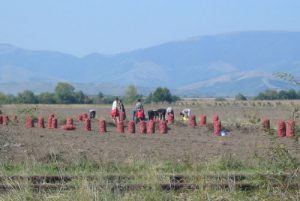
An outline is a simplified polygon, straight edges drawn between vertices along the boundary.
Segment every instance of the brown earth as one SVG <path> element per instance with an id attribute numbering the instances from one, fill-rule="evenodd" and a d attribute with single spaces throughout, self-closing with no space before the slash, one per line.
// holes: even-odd
<path id="1" fill-rule="evenodd" d="M 300 158 L 300 145 L 298 141 L 294 139 L 284 138 L 277 138 L 276 136 L 268 134 L 262 132 L 258 123 L 252 122 L 256 118 L 268 116 L 273 120 L 272 127 L 274 127 L 276 119 L 285 118 L 289 117 L 290 111 L 286 107 L 278 108 L 271 107 L 257 108 L 252 108 L 248 106 L 217 106 L 214 104 L 211 105 L 189 106 L 198 117 L 205 112 L 208 116 L 208 121 L 211 121 L 213 113 L 219 114 L 220 118 L 224 123 L 224 127 L 229 129 L 228 135 L 223 137 L 217 137 L 213 135 L 210 126 L 192 128 L 180 122 L 170 126 L 167 134 L 160 134 L 157 132 L 154 134 L 127 134 L 117 134 L 114 126 L 109 123 L 108 128 L 108 132 L 104 134 L 99 134 L 98 122 L 98 118 L 104 118 L 109 121 L 110 106 L 72 105 L 65 106 L 61 105 L 47 106 L 49 105 L 27 106 L 18 106 L 12 105 L 2 106 L 2 112 L 10 115 L 17 114 L 19 119 L 19 123 L 12 123 L 8 126 L 0 126 L 0 161 L 20 161 L 29 160 L 43 161 L 48 159 L 51 154 L 58 155 L 64 160 L 68 160 L 75 157 L 85 157 L 90 160 L 97 161 L 113 161 L 128 162 L 136 160 L 149 159 L 163 161 L 188 161 L 192 162 L 204 160 L 213 160 L 221 157 L 225 155 L 230 155 L 234 158 L 241 159 L 247 159 L 252 157 L 258 153 L 264 153 L 271 146 L 278 144 L 284 144 L 295 157 Z M 42 129 L 38 128 L 26 129 L 24 121 L 27 112 L 36 116 L 43 115 L 46 123 L 47 116 L 53 112 L 57 114 L 61 125 L 63 121 L 68 115 L 74 118 L 77 129 L 74 131 L 65 131 L 61 129 Z M 77 115 L 81 113 L 86 112 L 92 108 L 97 111 L 97 119 L 92 121 L 92 132 L 84 132 L 82 122 L 77 121 Z M 176 114 L 186 106 L 173 105 Z M 151 108 L 161 107 L 152 104 Z"/>

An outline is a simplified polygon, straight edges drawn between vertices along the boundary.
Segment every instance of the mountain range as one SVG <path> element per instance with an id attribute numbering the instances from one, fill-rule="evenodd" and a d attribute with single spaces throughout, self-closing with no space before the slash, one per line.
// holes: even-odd
<path id="1" fill-rule="evenodd" d="M 36 51 L 19 48 L 9 44 L 0 44 L 0 91 L 9 94 L 15 94 L 26 89 L 39 93 L 45 91 L 53 91 L 56 83 L 62 81 L 71 83 L 78 90 L 82 90 L 89 94 L 95 94 L 100 91 L 106 94 L 117 95 L 122 95 L 129 84 L 136 85 L 140 93 L 147 94 L 159 86 L 168 87 L 174 94 L 189 96 L 233 96 L 240 92 L 249 96 L 253 96 L 267 89 L 288 89 L 297 87 L 288 82 L 275 78 L 272 73 L 279 72 L 286 72 L 296 75 L 300 75 L 300 32 L 268 31 L 250 31 L 246 32 L 237 32 L 189 38 L 185 40 L 170 42 L 148 48 L 140 49 L 133 51 L 110 55 L 104 55 L 96 53 L 90 54 L 83 57 L 78 57 L 68 54 L 50 51 Z"/>

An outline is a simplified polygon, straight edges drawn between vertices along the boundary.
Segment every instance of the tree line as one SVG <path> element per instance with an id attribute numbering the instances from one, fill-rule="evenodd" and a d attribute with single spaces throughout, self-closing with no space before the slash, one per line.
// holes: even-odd
<path id="1" fill-rule="evenodd" d="M 7 95 L 0 92 L 0 104 L 111 104 L 115 98 L 115 96 L 105 95 L 101 92 L 96 95 L 88 95 L 81 91 L 75 91 L 75 88 L 71 84 L 63 82 L 59 82 L 56 86 L 54 92 L 44 92 L 37 95 L 30 90 L 26 90 L 15 95 Z M 144 99 L 145 103 L 169 102 L 169 103 L 177 101 L 181 99 L 178 96 L 172 95 L 169 89 L 165 87 L 159 87 L 148 95 L 149 96 L 144 96 L 138 93 L 137 88 L 133 85 L 129 85 L 127 88 L 124 96 L 120 97 L 124 102 L 129 104 L 134 102 L 138 99 Z M 250 98 L 256 100 L 287 100 L 300 99 L 300 91 L 296 91 L 292 89 L 290 90 L 283 90 L 279 91 L 275 90 L 267 90 L 258 94 L 257 96 Z M 245 100 L 250 99 L 240 93 L 235 96 L 235 100 Z M 219 100 L 218 98 L 215 100 Z"/>
<path id="2" fill-rule="evenodd" d="M 255 98 L 257 100 L 291 100 L 300 99 L 300 91 L 296 91 L 292 89 L 290 90 L 282 90 L 278 91 L 274 90 L 267 90 L 264 92 L 259 93 Z"/>
<path id="3" fill-rule="evenodd" d="M 250 98 L 252 100 L 295 100 L 300 99 L 300 91 L 296 91 L 292 89 L 290 90 L 281 90 L 279 91 L 271 89 L 269 89 L 265 91 L 258 94 L 257 96 L 253 97 Z M 244 100 L 248 100 L 249 98 L 248 98 L 244 95 L 240 93 L 235 96 L 235 100 L 243 101 Z"/>
<path id="4" fill-rule="evenodd" d="M 59 82 L 56 86 L 54 92 L 44 92 L 37 95 L 30 90 L 26 90 L 15 95 L 7 95 L 0 92 L 0 104 L 111 104 L 115 98 L 115 96 L 105 95 L 101 92 L 96 95 L 91 96 L 86 94 L 82 91 L 75 91 L 75 88 L 71 84 L 63 82 Z M 129 85 L 123 97 L 119 97 L 126 103 L 131 103 L 135 102 L 138 98 L 144 98 L 146 103 L 157 102 L 174 102 L 180 99 L 179 97 L 172 95 L 169 89 L 164 87 L 158 87 L 156 90 L 145 97 L 137 92 L 137 88 L 133 85 Z"/>

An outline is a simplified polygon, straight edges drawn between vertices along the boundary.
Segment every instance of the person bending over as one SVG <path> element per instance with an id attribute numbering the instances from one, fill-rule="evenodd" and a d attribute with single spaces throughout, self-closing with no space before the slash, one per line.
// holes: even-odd
<path id="1" fill-rule="evenodd" d="M 183 109 L 180 113 L 180 117 L 181 115 L 182 120 L 187 121 L 189 118 L 191 114 L 191 109 L 187 108 Z"/>

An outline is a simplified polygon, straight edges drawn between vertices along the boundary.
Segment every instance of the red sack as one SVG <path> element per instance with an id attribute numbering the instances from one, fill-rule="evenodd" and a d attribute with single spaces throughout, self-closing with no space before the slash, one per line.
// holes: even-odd
<path id="1" fill-rule="evenodd" d="M 139 112 L 138 110 L 136 114 L 138 118 L 143 118 L 141 119 L 145 118 L 144 110 L 140 110 Z"/>

